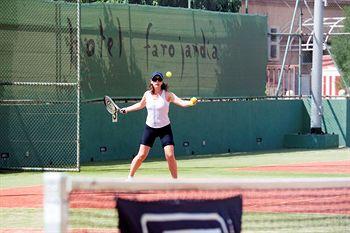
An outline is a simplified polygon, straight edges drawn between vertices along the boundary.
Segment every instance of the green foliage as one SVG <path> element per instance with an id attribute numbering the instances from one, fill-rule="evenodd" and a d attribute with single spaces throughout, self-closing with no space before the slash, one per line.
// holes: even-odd
<path id="1" fill-rule="evenodd" d="M 215 0 L 217 1 L 209 0 L 195 0 L 193 4 L 193 8 L 196 9 L 203 9 L 212 11 L 229 12 L 238 12 L 241 6 L 241 1 L 239 0 L 232 0 L 234 1 L 226 0 Z"/>
<path id="2" fill-rule="evenodd" d="M 348 35 L 339 35 L 341 36 L 336 36 L 332 40 L 332 52 L 335 58 L 335 61 L 337 65 L 341 70 L 342 71 L 343 79 L 344 82 L 341 84 L 343 89 L 344 88 L 350 86 L 350 36 Z M 345 10 L 346 20 L 345 18 L 344 32 L 350 32 L 350 7 L 346 7 Z"/>
<path id="3" fill-rule="evenodd" d="M 191 0 L 191 8 L 196 9 L 200 9 L 213 11 L 228 12 L 238 12 L 241 6 L 241 0 Z M 123 3 L 136 4 L 145 5 L 164 6 L 175 7 L 188 8 L 188 0 L 82 0 L 83 3 L 103 2 L 108 3 Z M 72 0 L 65 0 L 70 1 Z"/>

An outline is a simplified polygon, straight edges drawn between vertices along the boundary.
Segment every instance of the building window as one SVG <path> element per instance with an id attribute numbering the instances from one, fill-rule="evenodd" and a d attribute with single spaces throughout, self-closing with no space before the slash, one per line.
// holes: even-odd
<path id="1" fill-rule="evenodd" d="M 302 51 L 302 63 L 305 64 L 312 64 L 312 51 Z"/>
<path id="2" fill-rule="evenodd" d="M 277 28 L 270 28 L 269 33 L 270 31 L 268 50 L 269 50 L 268 53 L 269 59 L 270 61 L 274 61 L 279 60 L 279 49 L 280 51 L 279 44 L 279 36 L 273 34 L 279 33 Z"/>

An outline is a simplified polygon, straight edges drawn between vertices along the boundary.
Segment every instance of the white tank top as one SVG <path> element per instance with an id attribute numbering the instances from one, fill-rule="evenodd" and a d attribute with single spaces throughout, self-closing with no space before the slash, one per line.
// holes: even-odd
<path id="1" fill-rule="evenodd" d="M 146 101 L 147 115 L 146 123 L 149 127 L 156 128 L 161 128 L 171 123 L 170 122 L 168 115 L 169 109 L 169 103 L 166 99 L 166 94 L 165 96 L 166 91 L 163 90 L 161 95 L 159 95 L 157 99 L 153 99 L 151 92 L 152 91 L 147 91 L 145 97 L 146 97 Z"/>

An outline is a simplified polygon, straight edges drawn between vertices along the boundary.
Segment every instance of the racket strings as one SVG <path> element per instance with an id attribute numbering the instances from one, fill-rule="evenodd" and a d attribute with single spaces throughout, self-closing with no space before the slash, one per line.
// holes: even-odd
<path id="1" fill-rule="evenodd" d="M 120 108 L 116 105 L 110 97 L 106 96 L 104 99 L 104 103 L 108 112 L 111 114 L 112 114 L 112 122 L 117 122 L 118 120 L 118 113 L 120 112 Z"/>

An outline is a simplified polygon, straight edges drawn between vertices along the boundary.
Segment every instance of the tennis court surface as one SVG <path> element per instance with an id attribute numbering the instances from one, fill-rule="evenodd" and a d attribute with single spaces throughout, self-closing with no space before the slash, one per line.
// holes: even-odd
<path id="1" fill-rule="evenodd" d="M 347 232 L 350 226 L 350 205 L 349 172 L 350 150 L 346 149 L 314 151 L 284 151 L 196 156 L 192 158 L 179 159 L 179 167 L 180 179 L 174 183 L 169 177 L 165 161 L 148 159 L 139 171 L 138 175 L 131 184 L 124 181 L 128 170 L 128 163 L 94 165 L 84 166 L 80 173 L 64 173 L 69 177 L 83 182 L 68 192 L 69 198 L 68 218 L 69 232 L 118 232 L 118 213 L 116 207 L 116 199 L 138 200 L 143 202 L 171 200 L 217 200 L 242 195 L 243 204 L 242 225 L 242 232 Z M 42 177 L 44 173 L 1 173 L 1 217 L 0 232 L 44 232 L 44 207 L 43 203 L 44 191 Z"/>

